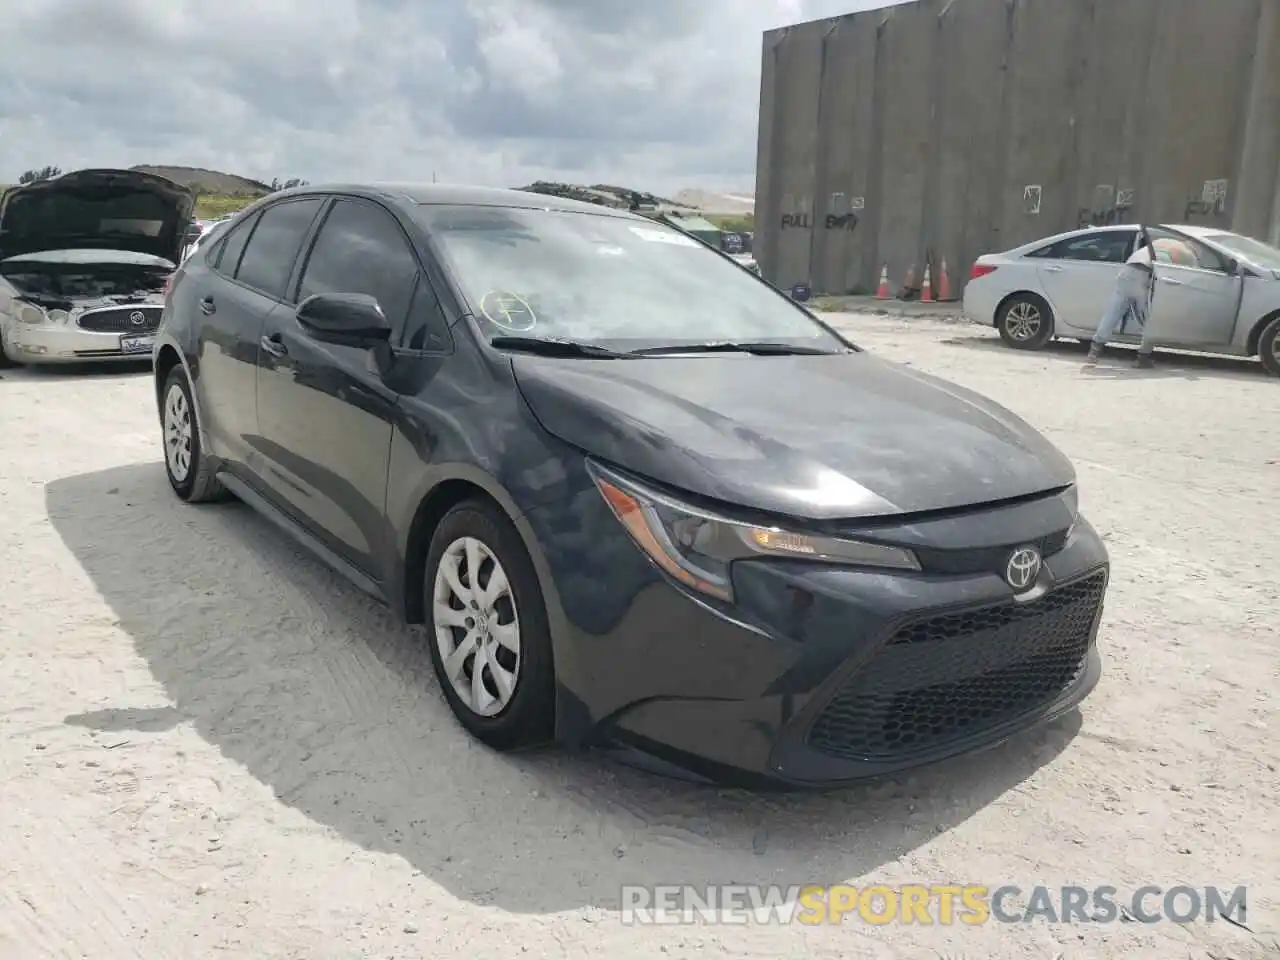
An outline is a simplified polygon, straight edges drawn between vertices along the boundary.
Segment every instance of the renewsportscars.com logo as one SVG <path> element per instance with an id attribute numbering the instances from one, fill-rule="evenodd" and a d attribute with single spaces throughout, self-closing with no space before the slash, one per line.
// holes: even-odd
<path id="1" fill-rule="evenodd" d="M 1050 923 L 1170 922 L 1180 924 L 1226 920 L 1246 926 L 1247 888 L 1141 886 L 1127 895 L 1112 886 L 1017 887 L 970 884 L 831 886 L 688 885 L 628 886 L 622 889 L 621 921 L 626 925 L 707 923 L 784 925 L 796 923 L 807 925 L 839 924 L 846 921 L 872 924 L 965 925 L 1029 923 L 1038 920 Z"/>

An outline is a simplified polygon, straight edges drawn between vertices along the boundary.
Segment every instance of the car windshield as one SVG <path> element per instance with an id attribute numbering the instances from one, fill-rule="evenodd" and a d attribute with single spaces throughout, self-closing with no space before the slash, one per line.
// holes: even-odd
<path id="1" fill-rule="evenodd" d="M 1267 269 L 1280 270 L 1280 249 L 1260 241 L 1233 233 L 1224 232 L 1204 235 L 1206 239 L 1226 249 L 1239 257 L 1250 261 Z"/>
<path id="2" fill-rule="evenodd" d="M 512 335 L 606 345 L 615 349 L 716 342 L 769 342 L 833 351 L 849 349 L 804 311 L 727 258 L 718 255 L 681 232 L 655 222 L 604 214 L 478 206 L 424 205 L 417 208 L 488 337 Z"/>

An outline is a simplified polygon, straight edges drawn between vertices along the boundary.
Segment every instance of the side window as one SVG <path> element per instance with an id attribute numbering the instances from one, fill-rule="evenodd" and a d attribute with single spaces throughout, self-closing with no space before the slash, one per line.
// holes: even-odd
<path id="1" fill-rule="evenodd" d="M 1134 232 L 1121 230 L 1087 234 L 1065 239 L 1034 252 L 1032 256 L 1040 258 L 1123 264 L 1128 257 L 1134 237 Z"/>
<path id="2" fill-rule="evenodd" d="M 1215 251 L 1191 237 L 1170 232 L 1156 227 L 1148 228 L 1157 264 L 1164 264 L 1187 267 L 1223 273 L 1227 273 L 1226 264 L 1223 258 Z"/>
<path id="3" fill-rule="evenodd" d="M 283 298 L 294 263 L 312 222 L 324 203 L 320 197 L 293 201 L 285 201 L 266 208 L 260 216 L 246 248 L 235 276 L 237 280 L 273 297 Z"/>
<path id="4" fill-rule="evenodd" d="M 238 225 L 219 242 L 219 248 L 215 250 L 210 258 L 210 262 L 214 269 L 227 276 L 234 277 L 246 244 L 257 220 L 257 215 L 253 215 Z"/>
<path id="5" fill-rule="evenodd" d="M 338 200 L 322 225 L 306 263 L 298 290 L 298 301 L 319 293 L 361 293 L 376 298 L 393 329 L 393 343 L 400 341 L 418 280 L 419 267 L 404 233 L 389 213 L 373 204 L 351 200 Z"/>

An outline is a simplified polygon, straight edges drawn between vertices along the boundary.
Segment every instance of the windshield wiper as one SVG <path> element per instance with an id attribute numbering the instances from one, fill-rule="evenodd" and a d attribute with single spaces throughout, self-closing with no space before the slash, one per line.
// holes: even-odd
<path id="1" fill-rule="evenodd" d="M 777 342 L 745 342 L 717 341 L 712 342 L 678 345 L 665 345 L 638 349 L 630 352 L 634 355 L 648 355 L 720 352 L 730 352 L 777 356 L 788 355 L 833 355 L 849 351 L 835 350 L 820 347 L 789 344 Z"/>
<path id="2" fill-rule="evenodd" d="M 595 345 L 557 338 L 543 338 L 503 335 L 490 338 L 490 345 L 499 349 L 519 351 L 554 357 L 570 357 L 604 359 L 618 359 L 628 355 Z"/>

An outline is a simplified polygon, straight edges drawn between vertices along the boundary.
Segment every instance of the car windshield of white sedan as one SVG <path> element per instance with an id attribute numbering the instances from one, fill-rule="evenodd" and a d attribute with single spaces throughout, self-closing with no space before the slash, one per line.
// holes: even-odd
<path id="1" fill-rule="evenodd" d="M 1280 271 L 1280 249 L 1257 240 L 1236 234 L 1226 232 L 1206 235 L 1205 239 L 1215 243 L 1240 257 L 1251 261 L 1264 268 Z"/>
<path id="2" fill-rule="evenodd" d="M 829 351 L 848 349 L 793 303 L 730 260 L 713 252 L 683 233 L 656 222 L 588 213 L 473 206 L 422 206 L 421 216 L 489 336 L 517 336 L 606 345 L 613 349 L 715 342 L 766 342 Z"/>

